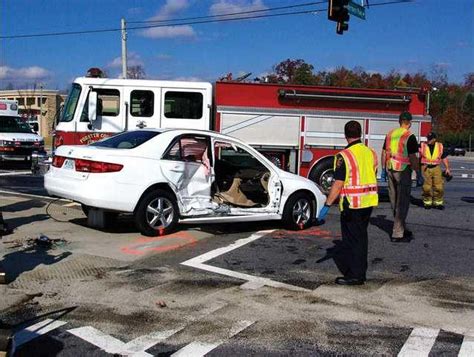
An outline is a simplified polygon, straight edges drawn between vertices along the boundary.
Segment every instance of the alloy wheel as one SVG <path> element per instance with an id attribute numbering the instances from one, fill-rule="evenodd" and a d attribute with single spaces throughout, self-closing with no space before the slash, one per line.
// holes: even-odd
<path id="1" fill-rule="evenodd" d="M 293 219 L 296 224 L 304 226 L 310 219 L 311 213 L 311 207 L 310 203 L 307 199 L 301 198 L 300 197 L 295 203 L 293 207 Z"/>
<path id="2" fill-rule="evenodd" d="M 146 219 L 149 226 L 154 229 L 162 229 L 166 228 L 173 222 L 174 214 L 174 210 L 172 202 L 168 199 L 163 197 L 158 197 L 149 203 L 146 209 Z"/>

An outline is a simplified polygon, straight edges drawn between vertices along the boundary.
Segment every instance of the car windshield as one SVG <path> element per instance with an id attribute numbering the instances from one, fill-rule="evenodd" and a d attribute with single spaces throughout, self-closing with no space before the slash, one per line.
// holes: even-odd
<path id="1" fill-rule="evenodd" d="M 75 111 L 78 103 L 81 91 L 81 86 L 78 84 L 74 83 L 72 86 L 71 90 L 67 99 L 64 106 L 61 117 L 60 118 L 60 122 L 68 122 L 72 120 L 73 120 Z"/>
<path id="2" fill-rule="evenodd" d="M 125 132 L 103 140 L 90 144 L 90 146 L 94 146 L 111 148 L 122 149 L 131 149 L 135 148 L 156 136 L 161 133 L 154 131 L 132 131 L 130 132 Z"/>
<path id="3" fill-rule="evenodd" d="M 0 116 L 0 132 L 5 133 L 32 133 L 30 126 L 19 118 L 18 117 L 6 116 Z"/>

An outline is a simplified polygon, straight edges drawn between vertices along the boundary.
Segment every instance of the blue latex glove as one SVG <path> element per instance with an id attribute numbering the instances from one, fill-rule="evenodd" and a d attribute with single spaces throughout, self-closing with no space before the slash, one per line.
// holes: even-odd
<path id="1" fill-rule="evenodd" d="M 423 186 L 424 182 L 424 179 L 422 175 L 421 170 L 419 171 L 417 171 L 417 177 L 416 179 L 417 183 L 417 187 Z"/>
<path id="2" fill-rule="evenodd" d="M 387 173 L 386 169 L 383 169 L 381 173 L 381 180 L 383 181 L 387 181 Z"/>
<path id="3" fill-rule="evenodd" d="M 320 220 L 324 220 L 328 213 L 330 209 L 330 206 L 326 205 L 324 205 L 319 214 L 319 215 L 318 219 Z"/>

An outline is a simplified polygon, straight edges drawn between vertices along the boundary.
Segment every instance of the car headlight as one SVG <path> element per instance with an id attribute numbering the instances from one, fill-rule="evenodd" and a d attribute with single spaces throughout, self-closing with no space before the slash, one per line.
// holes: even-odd
<path id="1" fill-rule="evenodd" d="M 0 146 L 14 146 L 14 142 L 13 141 L 5 140 L 0 140 Z"/>

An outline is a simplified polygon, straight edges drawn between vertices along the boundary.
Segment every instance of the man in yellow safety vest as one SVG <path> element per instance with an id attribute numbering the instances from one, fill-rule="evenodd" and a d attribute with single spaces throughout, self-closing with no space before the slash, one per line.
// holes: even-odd
<path id="1" fill-rule="evenodd" d="M 446 175 L 450 175 L 449 163 L 447 157 L 447 153 L 444 152 L 442 144 L 436 141 L 436 133 L 430 132 L 427 136 L 427 143 L 423 142 L 420 146 L 421 170 L 424 179 L 422 199 L 425 209 L 430 209 L 431 207 L 439 209 L 444 209 L 444 204 L 443 200 L 444 192 L 444 181 L 441 168 L 441 163 L 443 163 L 446 169 Z"/>
<path id="2" fill-rule="evenodd" d="M 345 126 L 344 130 L 348 146 L 335 156 L 334 173 L 335 179 L 325 205 L 318 218 L 322 220 L 326 215 L 331 205 L 339 198 L 339 205 L 341 213 L 341 226 L 342 242 L 335 247 L 331 255 L 343 276 L 336 279 L 336 284 L 343 285 L 360 285 L 365 283 L 367 267 L 368 237 L 367 229 L 373 207 L 378 206 L 378 198 L 376 172 L 377 166 L 377 156 L 374 150 L 364 145 L 361 141 L 361 124 L 356 121 L 349 121 Z"/>
<path id="3" fill-rule="evenodd" d="M 419 150 L 416 138 L 410 131 L 412 116 L 409 112 L 402 112 L 399 117 L 399 121 L 400 127 L 392 130 L 387 134 L 382 152 L 382 177 L 388 176 L 388 185 L 390 201 L 394 216 L 394 223 L 391 238 L 391 242 L 410 242 L 413 236 L 411 231 L 407 230 L 405 221 L 407 217 L 410 203 L 411 191 L 411 182 L 412 170 L 419 171 L 419 162 L 417 155 Z"/>

